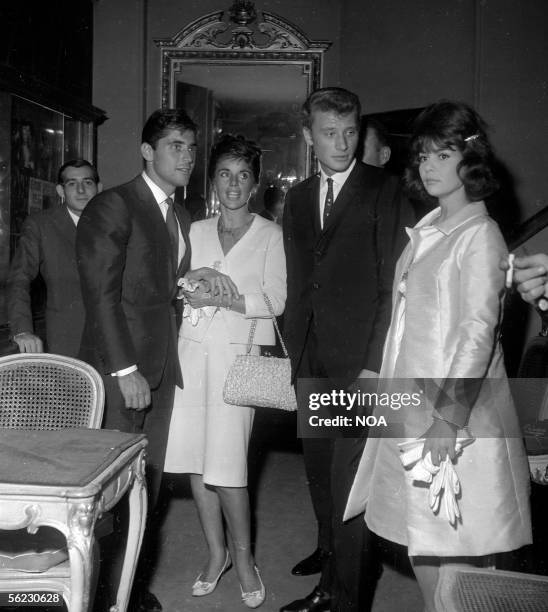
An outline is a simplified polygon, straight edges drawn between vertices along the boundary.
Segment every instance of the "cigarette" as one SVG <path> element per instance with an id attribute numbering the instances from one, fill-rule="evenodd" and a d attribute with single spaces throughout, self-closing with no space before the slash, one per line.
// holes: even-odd
<path id="1" fill-rule="evenodd" d="M 508 261 L 507 259 L 508 266 L 509 266 L 507 271 L 506 274 L 505 284 L 506 288 L 511 288 L 513 280 L 514 267 L 514 263 L 515 255 L 511 252 L 508 256 Z"/>
<path id="2" fill-rule="evenodd" d="M 538 309 L 544 312 L 548 311 L 548 300 L 545 298 L 539 298 L 537 301 L 537 305 Z"/>

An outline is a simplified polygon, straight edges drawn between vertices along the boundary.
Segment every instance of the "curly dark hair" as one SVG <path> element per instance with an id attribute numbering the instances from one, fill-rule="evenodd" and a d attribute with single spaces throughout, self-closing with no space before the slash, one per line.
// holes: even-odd
<path id="1" fill-rule="evenodd" d="M 213 180 L 219 159 L 227 157 L 233 159 L 242 160 L 249 164 L 252 170 L 255 183 L 259 183 L 261 168 L 261 160 L 262 152 L 255 142 L 248 140 L 241 135 L 224 134 L 212 148 L 210 155 L 208 166 L 208 176 L 210 180 Z"/>
<path id="2" fill-rule="evenodd" d="M 437 203 L 437 199 L 429 195 L 425 189 L 419 174 L 419 154 L 440 149 L 458 150 L 464 156 L 456 169 L 463 183 L 466 195 L 471 202 L 480 201 L 494 193 L 498 188 L 498 183 L 493 173 L 494 160 L 493 152 L 486 133 L 487 128 L 486 124 L 476 111 L 465 103 L 446 100 L 442 100 L 425 108 L 415 121 L 414 129 L 409 148 L 409 158 L 404 177 L 405 184 L 410 196 L 427 203 Z"/>

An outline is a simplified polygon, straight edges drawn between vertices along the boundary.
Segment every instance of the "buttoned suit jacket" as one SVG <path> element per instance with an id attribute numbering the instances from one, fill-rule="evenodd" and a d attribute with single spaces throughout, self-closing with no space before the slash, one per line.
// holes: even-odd
<path id="1" fill-rule="evenodd" d="M 181 303 L 176 298 L 176 280 L 188 270 L 191 252 L 188 234 L 190 219 L 187 212 L 175 203 L 175 211 L 186 246 L 186 250 L 176 272 L 173 264 L 169 236 L 161 211 L 142 175 L 129 182 L 103 192 L 92 199 L 83 212 L 78 225 L 76 248 L 86 314 L 80 357 L 90 363 L 105 375 L 136 364 L 152 389 L 158 387 L 164 374 L 172 378 L 174 383 L 182 384 L 176 349 L 177 343 L 177 313 Z M 168 372 L 165 367 L 168 360 L 176 366 Z"/>
<path id="2" fill-rule="evenodd" d="M 46 319 L 46 348 L 49 352 L 76 357 L 79 350 L 84 322 L 84 310 L 76 261 L 75 241 L 76 237 L 76 227 L 65 206 L 59 206 L 27 217 L 22 228 L 22 233 L 10 269 L 8 278 L 7 305 L 11 336 L 24 332 L 34 332 L 31 304 L 31 283 L 38 275 L 43 278 L 47 290 L 45 315 Z"/>
<path id="3" fill-rule="evenodd" d="M 395 263 L 407 239 L 403 226 L 414 224 L 412 208 L 401 193 L 399 181 L 382 170 L 357 161 L 335 201 L 331 213 L 322 230 L 319 215 L 320 175 L 312 176 L 287 192 L 283 222 L 287 267 L 288 293 L 285 314 L 284 333 L 294 376 L 298 376 L 310 322 L 314 320 L 318 357 L 330 378 L 353 381 L 363 368 L 379 372 L 383 345 L 390 318 L 391 304 L 391 290 Z"/>

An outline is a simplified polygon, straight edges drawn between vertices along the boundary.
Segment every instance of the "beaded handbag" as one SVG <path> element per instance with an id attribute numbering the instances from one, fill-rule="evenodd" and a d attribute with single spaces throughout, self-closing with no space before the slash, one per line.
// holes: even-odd
<path id="1" fill-rule="evenodd" d="M 287 351 L 278 327 L 271 303 L 267 295 L 263 294 L 264 299 L 269 311 L 284 354 L 283 358 L 261 356 L 249 354 L 252 346 L 257 323 L 257 319 L 252 320 L 248 341 L 246 354 L 238 355 L 228 373 L 223 390 L 224 401 L 228 404 L 257 407 L 274 408 L 289 411 L 295 411 L 297 407 L 295 392 L 291 382 L 291 367 Z"/>

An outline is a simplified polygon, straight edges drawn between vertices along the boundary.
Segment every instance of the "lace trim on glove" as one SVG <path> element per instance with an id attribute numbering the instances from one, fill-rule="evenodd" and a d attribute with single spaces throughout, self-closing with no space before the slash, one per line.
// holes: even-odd
<path id="1" fill-rule="evenodd" d="M 218 308 L 209 306 L 195 309 L 187 302 L 185 302 L 183 312 L 183 319 L 187 319 L 193 327 L 196 327 L 202 318 L 211 318 L 217 309 Z M 199 284 L 198 282 L 184 278 L 178 278 L 177 285 L 181 290 L 192 293 L 198 288 Z M 184 299 L 182 292 L 179 292 L 177 299 Z"/>

